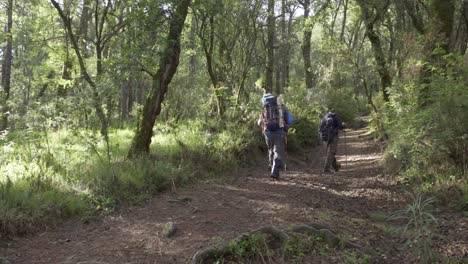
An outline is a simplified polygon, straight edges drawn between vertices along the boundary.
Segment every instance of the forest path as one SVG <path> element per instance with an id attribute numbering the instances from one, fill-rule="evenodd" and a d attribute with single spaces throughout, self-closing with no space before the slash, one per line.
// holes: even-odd
<path id="1" fill-rule="evenodd" d="M 266 162 L 252 168 L 240 170 L 237 175 L 226 179 L 206 181 L 172 192 L 162 193 L 147 201 L 144 205 L 127 208 L 108 216 L 84 223 L 76 220 L 68 222 L 44 233 L 25 238 L 17 238 L 8 245 L 0 246 L 0 254 L 12 263 L 96 263 L 189 263 L 189 259 L 200 249 L 236 237 L 241 233 L 268 225 L 285 228 L 293 224 L 312 223 L 324 224 L 340 236 L 374 252 L 372 258 L 372 263 L 396 263 L 404 261 L 405 256 L 401 249 L 404 241 L 392 232 L 394 228 L 383 220 L 385 215 L 403 207 L 407 201 L 402 189 L 383 175 L 378 163 L 381 158 L 381 147 L 367 137 L 365 129 L 346 131 L 346 139 L 341 138 L 337 158 L 342 164 L 342 170 L 332 175 L 321 175 L 324 151 L 322 145 L 301 158 L 291 158 L 288 165 L 288 172 L 282 174 L 282 180 L 276 181 L 269 178 Z M 449 216 L 441 225 L 446 225 L 445 234 L 452 239 L 438 241 L 441 251 L 459 252 L 466 249 L 468 242 L 463 238 L 468 228 L 462 217 Z M 344 263 L 343 255 L 336 254 L 332 250 L 326 253 L 313 252 L 306 256 L 303 263 Z M 178 228 L 174 238 L 165 238 L 162 234 L 163 226 L 169 222 L 174 222 Z M 191 201 L 175 201 L 182 197 L 189 197 Z M 348 154 L 345 162 L 344 149 L 345 140 Z"/>

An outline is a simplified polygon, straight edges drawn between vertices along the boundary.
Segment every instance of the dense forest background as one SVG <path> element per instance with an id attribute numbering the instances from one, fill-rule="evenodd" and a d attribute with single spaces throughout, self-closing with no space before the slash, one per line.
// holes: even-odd
<path id="1" fill-rule="evenodd" d="M 321 114 L 331 106 L 351 127 L 361 125 L 354 117 L 369 116 L 369 133 L 386 145 L 383 164 L 386 174 L 398 178 L 400 182 L 437 197 L 440 202 L 458 210 L 468 210 L 468 54 L 468 0 L 177 0 L 72 0 L 28 1 L 6 0 L 0 6 L 0 23 L 4 29 L 0 34 L 1 83 L 0 88 L 0 233 L 7 235 L 21 234 L 70 216 L 110 211 L 123 203 L 140 201 L 159 191 L 209 177 L 218 177 L 243 165 L 252 166 L 265 144 L 256 122 L 261 108 L 260 99 L 265 90 L 281 95 L 296 119 L 289 135 L 288 148 L 293 155 L 318 144 L 317 127 Z"/>

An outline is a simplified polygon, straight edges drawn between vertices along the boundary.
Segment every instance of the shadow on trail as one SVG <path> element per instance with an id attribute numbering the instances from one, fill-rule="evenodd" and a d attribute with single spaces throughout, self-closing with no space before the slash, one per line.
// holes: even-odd
<path id="1" fill-rule="evenodd" d="M 343 165 L 343 169 L 332 175 L 321 175 L 324 155 L 324 146 L 320 146 L 302 157 L 291 157 L 287 171 L 282 174 L 283 179 L 279 181 L 271 180 L 266 166 L 248 168 L 240 171 L 237 177 L 232 179 L 201 182 L 192 186 L 169 193 L 157 195 L 143 206 L 128 208 L 109 216 L 93 221 L 79 221 L 71 222 L 43 234 L 26 239 L 18 239 L 6 248 L 0 248 L 0 256 L 6 257 L 14 263 L 77 263 L 81 261 L 103 261 L 109 263 L 187 263 L 189 258 L 199 249 L 231 239 L 242 233 L 270 224 L 284 229 L 292 224 L 309 223 L 317 223 L 326 225 L 336 232 L 366 248 L 371 248 L 385 256 L 379 263 L 394 263 L 401 258 L 400 254 L 391 244 L 399 244 L 395 239 L 386 235 L 381 225 L 372 222 L 368 215 L 378 210 L 387 213 L 402 207 L 402 196 L 399 190 L 382 179 L 378 161 L 381 157 L 379 145 L 365 140 L 365 130 L 346 132 L 346 158 L 344 154 L 344 139 L 340 140 L 338 159 Z M 174 238 L 165 238 L 162 233 L 163 227 L 167 222 L 174 222 L 178 228 Z M 181 202 L 179 197 L 189 197 L 188 202 Z"/>

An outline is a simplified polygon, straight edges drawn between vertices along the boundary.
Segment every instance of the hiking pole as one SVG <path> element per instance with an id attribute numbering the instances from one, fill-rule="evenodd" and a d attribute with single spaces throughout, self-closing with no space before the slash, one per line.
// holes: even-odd
<path id="1" fill-rule="evenodd" d="M 347 150 L 347 146 L 346 137 L 347 139 L 346 133 L 346 129 L 343 129 L 344 135 L 344 141 L 345 157 L 345 167 L 348 168 Z"/>
<path id="2" fill-rule="evenodd" d="M 287 151 L 287 133 L 285 136 L 285 158 L 284 167 L 284 171 L 287 172 L 287 160 L 288 156 Z"/>

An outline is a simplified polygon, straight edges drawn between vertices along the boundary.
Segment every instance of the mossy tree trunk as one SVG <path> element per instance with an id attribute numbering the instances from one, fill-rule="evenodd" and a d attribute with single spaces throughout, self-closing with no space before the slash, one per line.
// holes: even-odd
<path id="1" fill-rule="evenodd" d="M 12 26 L 13 0 L 8 0 L 7 5 L 7 23 L 5 29 L 7 43 L 4 52 L 4 56 L 2 66 L 1 87 L 3 91 L 2 98 L 0 99 L 2 104 L 2 123 L 0 126 L 0 131 L 7 129 L 8 125 L 8 115 L 9 109 L 7 105 L 10 97 L 11 77 L 11 70 L 13 57 L 12 52 L 13 48 L 12 43 Z"/>
<path id="2" fill-rule="evenodd" d="M 358 3 L 361 9 L 361 13 L 366 27 L 366 35 L 371 43 L 372 48 L 377 66 L 377 70 L 380 76 L 381 86 L 383 98 L 385 102 L 389 102 L 389 93 L 387 89 L 392 86 L 392 77 L 390 73 L 389 66 L 386 59 L 380 38 L 375 28 L 375 24 L 379 21 L 381 21 L 388 8 L 390 2 L 387 0 L 381 3 L 371 3 L 367 1 L 363 0 L 357 0 Z M 376 9 L 375 15 L 371 14 L 373 13 L 372 8 Z M 370 5 L 374 5 L 373 7 Z"/>
<path id="3" fill-rule="evenodd" d="M 464 0 L 464 2 L 457 5 L 457 1 L 453 0 L 432 0 L 424 9 L 427 13 L 428 20 L 424 20 L 422 15 L 417 11 L 416 4 L 408 0 L 403 0 L 407 13 L 411 19 L 414 27 L 420 34 L 424 36 L 426 42 L 424 50 L 426 54 L 426 62 L 430 62 L 423 66 L 419 82 L 424 86 L 421 92 L 419 100 L 422 107 L 429 105 L 433 102 L 430 95 L 431 93 L 431 86 L 433 71 L 433 66 L 437 66 L 441 69 L 446 69 L 446 63 L 443 57 L 451 52 L 464 54 L 467 45 L 466 30 L 466 26 L 460 26 L 454 31 L 455 22 L 454 18 L 456 13 L 457 7 L 461 8 L 458 24 L 462 25 L 463 20 L 465 20 L 468 14 L 468 1 Z M 456 43 L 458 38 L 463 43 Z"/>
<path id="4" fill-rule="evenodd" d="M 304 24 L 303 35 L 302 52 L 304 64 L 305 74 L 305 80 L 307 89 L 313 89 L 313 84 L 314 74 L 312 70 L 311 57 L 311 42 L 312 30 L 312 26 L 309 21 L 310 17 L 310 0 L 303 0 L 302 4 L 304 11 Z"/>
<path id="5" fill-rule="evenodd" d="M 153 134 L 153 127 L 156 119 L 161 111 L 161 106 L 170 83 L 178 67 L 180 54 L 180 39 L 191 0 L 181 0 L 178 4 L 171 20 L 169 32 L 167 38 L 167 45 L 164 54 L 161 58 L 159 64 L 159 68 L 156 73 L 152 74 L 152 87 L 147 98 L 138 122 L 137 128 L 128 155 L 130 157 L 135 157 L 149 154 L 149 147 L 151 143 L 151 139 Z"/>

